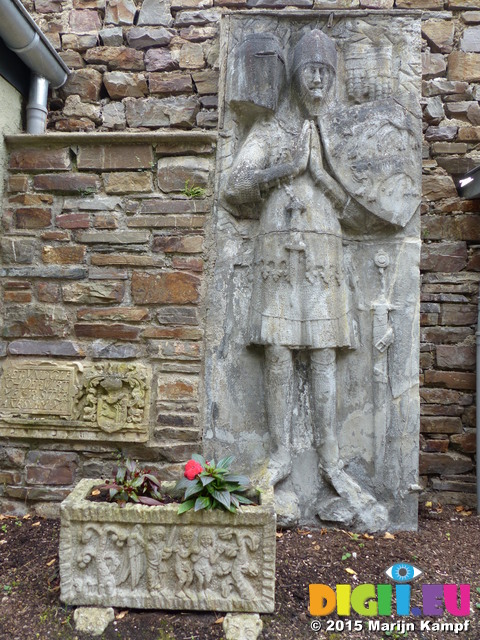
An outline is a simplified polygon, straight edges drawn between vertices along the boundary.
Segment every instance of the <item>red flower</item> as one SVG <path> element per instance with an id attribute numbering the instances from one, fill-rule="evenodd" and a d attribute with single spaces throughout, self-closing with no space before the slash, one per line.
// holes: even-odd
<path id="1" fill-rule="evenodd" d="M 186 463 L 184 475 L 188 480 L 192 480 L 199 474 L 203 471 L 203 467 L 199 463 L 192 459 Z"/>

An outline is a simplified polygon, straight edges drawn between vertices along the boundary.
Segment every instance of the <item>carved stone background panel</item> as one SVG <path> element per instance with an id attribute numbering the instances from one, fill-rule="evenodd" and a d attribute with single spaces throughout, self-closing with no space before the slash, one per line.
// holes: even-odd
<path id="1" fill-rule="evenodd" d="M 142 364 L 109 362 L 95 363 L 61 362 L 34 360 L 6 360 L 0 380 L 0 434 L 7 436 L 81 440 L 144 441 L 148 438 L 150 403 L 151 373 L 150 368 Z"/>
<path id="2" fill-rule="evenodd" d="M 419 332 L 419 209 L 421 188 L 420 17 L 413 12 L 263 12 L 240 13 L 223 17 L 219 148 L 217 158 L 216 208 L 211 229 L 210 257 L 214 265 L 209 285 L 207 322 L 205 436 L 207 451 L 233 450 L 249 472 L 274 485 L 278 512 L 286 522 L 333 522 L 362 529 L 416 528 L 419 418 L 418 376 Z"/>

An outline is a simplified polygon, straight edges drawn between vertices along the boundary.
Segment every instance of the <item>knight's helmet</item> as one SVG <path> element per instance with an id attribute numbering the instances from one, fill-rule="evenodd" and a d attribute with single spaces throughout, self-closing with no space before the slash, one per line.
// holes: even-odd
<path id="1" fill-rule="evenodd" d="M 334 41 L 321 30 L 315 29 L 305 34 L 294 47 L 291 59 L 290 70 L 291 77 L 294 77 L 299 68 L 306 64 L 313 63 L 321 63 L 329 67 L 331 71 L 331 79 L 332 83 L 336 72 L 337 64 L 337 54 Z"/>
<path id="2" fill-rule="evenodd" d="M 230 67 L 229 79 L 230 83 L 230 103 L 233 108 L 251 113 L 252 109 L 265 112 L 274 112 L 277 108 L 281 92 L 284 86 L 286 77 L 284 57 L 279 39 L 272 33 L 265 32 L 250 34 L 233 50 L 233 62 Z"/>

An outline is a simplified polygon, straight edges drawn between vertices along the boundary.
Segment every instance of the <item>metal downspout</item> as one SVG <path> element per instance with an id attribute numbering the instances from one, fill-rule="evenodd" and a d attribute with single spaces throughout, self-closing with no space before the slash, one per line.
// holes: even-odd
<path id="1" fill-rule="evenodd" d="M 52 45 L 36 24 L 19 0 L 0 0 L 0 36 L 6 45 L 10 49 L 37 75 L 46 78 L 54 88 L 58 88 L 64 84 L 70 71 Z"/>
<path id="2" fill-rule="evenodd" d="M 26 132 L 32 134 L 41 134 L 45 133 L 47 113 L 47 103 L 49 84 L 48 80 L 32 73 L 30 83 L 29 97 L 26 109 L 27 115 L 27 125 Z"/>
<path id="3" fill-rule="evenodd" d="M 66 81 L 70 71 L 46 37 L 39 28 L 19 0 L 0 0 L 0 37 L 9 49 L 15 53 L 31 70 L 31 74 L 29 100 L 27 106 L 27 133 L 44 134 L 47 111 L 46 107 L 49 83 L 55 89 L 61 87 Z"/>

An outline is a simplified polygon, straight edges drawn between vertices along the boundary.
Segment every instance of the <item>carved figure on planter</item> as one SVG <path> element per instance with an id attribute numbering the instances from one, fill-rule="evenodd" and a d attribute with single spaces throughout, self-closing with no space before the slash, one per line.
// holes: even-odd
<path id="1" fill-rule="evenodd" d="M 121 574 L 117 579 L 119 585 L 123 584 L 134 589 L 138 584 L 145 573 L 146 565 L 144 547 L 143 528 L 138 524 L 129 535 L 126 540 L 126 553 L 123 558 L 123 564 L 121 568 Z"/>
<path id="2" fill-rule="evenodd" d="M 216 570 L 216 574 L 222 577 L 222 595 L 227 598 L 232 591 L 236 591 L 243 599 L 250 599 L 256 591 L 250 582 L 251 578 L 256 578 L 259 574 L 258 566 L 252 556 L 260 547 L 260 539 L 252 533 L 244 530 L 236 530 L 230 528 L 218 535 L 221 541 L 217 546 L 220 558 Z"/>
<path id="3" fill-rule="evenodd" d="M 149 590 L 154 591 L 160 591 L 167 586 L 167 574 L 169 570 L 166 561 L 172 556 L 172 549 L 166 547 L 166 532 L 164 527 L 155 527 L 148 537 L 148 543 L 145 548 L 147 567 L 147 585 Z"/>
<path id="4" fill-rule="evenodd" d="M 258 218 L 259 222 L 255 241 L 253 279 L 248 322 L 248 341 L 264 347 L 264 388 L 266 415 L 274 449 L 268 468 L 270 482 L 275 485 L 291 473 L 291 427 L 294 374 L 294 351 L 303 349 L 309 355 L 310 392 L 315 444 L 321 473 L 337 493 L 336 504 L 339 509 L 357 509 L 364 500 L 375 503 L 345 472 L 340 458 L 336 429 L 336 362 L 338 349 L 354 348 L 353 318 L 344 264 L 342 241 L 342 222 L 348 219 L 350 198 L 327 169 L 318 121 L 328 110 L 335 82 L 337 56 L 334 42 L 319 29 L 305 33 L 293 49 L 290 62 L 291 86 L 275 115 L 254 124 L 235 160 L 226 184 L 225 199 L 236 206 L 238 217 Z"/>
<path id="5" fill-rule="evenodd" d="M 182 527 L 178 539 L 174 548 L 175 556 L 175 571 L 178 581 L 177 595 L 189 596 L 185 589 L 191 586 L 194 578 L 193 568 L 192 566 L 191 557 L 195 550 L 193 545 L 194 541 L 194 532 L 191 528 Z"/>
<path id="6" fill-rule="evenodd" d="M 111 568 L 107 554 L 107 533 L 94 524 L 89 524 L 85 528 L 80 537 L 79 541 L 82 546 L 81 550 L 77 557 L 77 563 L 80 569 L 85 572 L 85 579 L 93 591 L 100 593 L 102 591 L 108 595 L 114 595 L 116 591 L 114 572 Z"/>
<path id="7" fill-rule="evenodd" d="M 254 552 L 259 548 L 260 540 L 257 536 L 243 532 L 240 536 L 239 532 L 235 532 L 239 551 L 234 560 L 232 566 L 232 574 L 233 582 L 241 597 L 247 599 L 253 597 L 255 591 L 248 579 L 257 577 L 259 572 L 258 568 L 252 560 L 249 552 Z"/>
<path id="8" fill-rule="evenodd" d="M 232 564 L 239 550 L 239 546 L 236 541 L 232 528 L 227 528 L 226 530 L 219 533 L 218 538 L 219 536 L 218 548 L 220 559 L 217 564 L 216 569 L 216 574 L 221 577 L 221 589 L 222 597 L 228 598 L 232 591 L 233 585 L 232 568 Z"/>
<path id="9" fill-rule="evenodd" d="M 193 571 L 197 581 L 197 585 L 202 589 L 206 589 L 209 585 L 214 575 L 214 565 L 218 558 L 219 552 L 215 541 L 215 537 L 214 533 L 207 529 L 199 533 L 199 548 L 197 553 L 192 555 L 193 567 Z"/>

